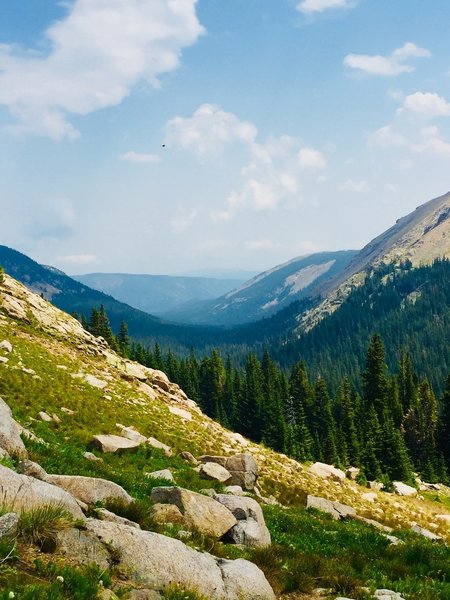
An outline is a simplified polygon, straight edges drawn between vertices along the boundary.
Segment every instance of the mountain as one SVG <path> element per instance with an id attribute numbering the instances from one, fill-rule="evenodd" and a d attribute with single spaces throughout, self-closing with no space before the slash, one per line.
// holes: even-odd
<path id="1" fill-rule="evenodd" d="M 1 491 L 0 590 L 1 599 L 84 600 L 159 596 L 163 599 L 272 600 L 287 598 L 311 596 L 310 591 L 318 587 L 354 597 L 386 594 L 375 587 L 393 589 L 413 600 L 428 598 L 444 600 L 450 596 L 448 530 L 450 491 L 446 486 L 421 484 L 421 492 L 403 485 L 397 494 L 367 488 L 329 465 L 301 463 L 230 431 L 208 418 L 190 398 L 164 374 L 118 356 L 101 340 L 84 331 L 78 322 L 7 275 L 0 278 L 0 480 Z M 248 489 L 245 496 L 234 496 L 204 468 L 202 475 L 195 459 L 208 456 L 227 465 Z M 233 545 L 210 530 L 222 527 L 225 514 L 235 529 L 248 527 L 244 545 Z M 255 548 L 255 535 L 265 521 L 273 547 Z M 128 450 L 118 453 L 99 449 L 105 437 Z M 176 482 L 167 487 L 167 470 Z M 231 509 L 239 521 L 223 512 Z M 409 490 L 414 496 L 402 497 Z"/>
<path id="2" fill-rule="evenodd" d="M 163 313 L 164 317 L 176 321 L 203 324 L 211 324 L 231 326 L 260 320 L 269 317 L 295 301 L 316 295 L 317 286 L 330 278 L 335 277 L 346 268 L 357 251 L 349 250 L 336 252 L 324 252 L 296 258 L 262 273 L 244 283 L 236 289 L 229 292 L 214 300 L 199 302 L 192 302 L 173 310 Z"/>
<path id="3" fill-rule="evenodd" d="M 123 302 L 143 311 L 157 315 L 176 309 L 178 305 L 194 300 L 203 300 L 215 298 L 228 292 L 243 283 L 243 279 L 217 279 L 205 277 L 172 276 L 160 275 L 132 274 L 97 273 L 73 276 L 74 279 L 92 288 L 110 295 Z"/>
<path id="4" fill-rule="evenodd" d="M 357 253 L 345 268 L 332 278 L 323 282 L 316 288 L 316 292 L 323 297 L 324 301 L 311 311 L 299 316 L 301 330 L 310 329 L 326 315 L 335 311 L 354 288 L 362 284 L 365 280 L 366 270 L 375 268 L 383 264 L 409 262 L 414 266 L 431 263 L 435 258 L 450 257 L 450 191 L 444 195 L 431 200 L 418 207 L 412 212 L 399 220 L 390 228 L 367 244 L 361 251 Z"/>

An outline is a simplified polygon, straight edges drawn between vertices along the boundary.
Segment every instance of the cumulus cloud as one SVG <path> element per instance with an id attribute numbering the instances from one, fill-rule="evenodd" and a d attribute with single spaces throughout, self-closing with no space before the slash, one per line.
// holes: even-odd
<path id="1" fill-rule="evenodd" d="M 388 76 L 395 76 L 404 73 L 409 73 L 414 71 L 416 68 L 404 61 L 413 58 L 431 57 L 431 51 L 417 46 L 413 43 L 409 42 L 394 51 L 388 56 L 372 55 L 348 54 L 344 59 L 343 64 L 349 68 L 358 70 L 371 75 Z"/>
<path id="2" fill-rule="evenodd" d="M 323 153 L 317 150 L 310 148 L 301 148 L 298 154 L 298 158 L 300 166 L 304 169 L 319 170 L 326 168 L 326 159 Z"/>
<path id="3" fill-rule="evenodd" d="M 420 133 L 422 139 L 417 143 L 411 145 L 412 150 L 420 154 L 428 153 L 443 158 L 450 158 L 450 144 L 441 138 L 439 130 L 437 127 L 432 126 L 423 128 Z"/>
<path id="4" fill-rule="evenodd" d="M 348 191 L 356 193 L 363 193 L 369 191 L 369 186 L 367 182 L 363 180 L 359 180 L 348 179 L 344 183 L 340 185 L 339 189 L 342 191 Z"/>
<path id="5" fill-rule="evenodd" d="M 302 0 L 297 6 L 297 10 L 305 14 L 321 13 L 322 12 L 333 9 L 345 9 L 352 8 L 356 3 L 350 0 Z"/>
<path id="6" fill-rule="evenodd" d="M 399 112 L 406 110 L 431 118 L 441 116 L 450 116 L 450 103 L 436 93 L 432 93 L 416 92 L 416 93 L 406 96 L 403 103 L 403 107 L 399 109 Z"/>
<path id="7" fill-rule="evenodd" d="M 405 137 L 394 129 L 392 125 L 388 125 L 383 127 L 368 135 L 368 140 L 369 146 L 376 146 L 384 148 L 400 147 L 407 145 L 407 141 Z"/>
<path id="8" fill-rule="evenodd" d="M 118 105 L 140 81 L 144 81 L 155 87 L 159 86 L 158 76 L 178 68 L 182 48 L 193 45 L 204 30 L 197 18 L 195 10 L 196 0 L 74 0 L 67 15 L 45 31 L 45 46 L 50 49 L 46 54 L 9 45 L 0 45 L 0 104 L 7 106 L 20 123 L 14 129 L 20 132 L 29 132 L 57 139 L 78 137 L 79 133 L 68 120 L 69 115 L 85 115 L 106 107 Z"/>
<path id="9" fill-rule="evenodd" d="M 185 150 L 190 150 L 201 156 L 207 156 L 220 154 L 227 144 L 237 141 L 252 143 L 257 135 L 257 128 L 249 122 L 239 120 L 234 114 L 223 111 L 220 107 L 210 104 L 202 104 L 191 117 L 185 118 L 178 116 L 170 120 L 166 127 L 166 145 Z"/>
<path id="10" fill-rule="evenodd" d="M 120 160 L 140 164 L 153 164 L 161 162 L 161 158 L 157 155 L 153 154 L 138 153 L 133 151 L 128 152 L 123 154 L 119 157 Z"/>
<path id="11" fill-rule="evenodd" d="M 85 265 L 90 264 L 97 261 L 97 256 L 92 254 L 77 254 L 73 255 L 61 256 L 57 258 L 58 262 L 62 263 L 66 263 L 76 265 Z"/>

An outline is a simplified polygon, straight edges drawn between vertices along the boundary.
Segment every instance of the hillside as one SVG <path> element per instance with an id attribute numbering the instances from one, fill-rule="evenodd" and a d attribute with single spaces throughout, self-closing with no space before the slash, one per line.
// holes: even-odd
<path id="1" fill-rule="evenodd" d="M 118 300 L 145 312 L 158 315 L 174 310 L 179 306 L 187 302 L 217 298 L 242 284 L 243 279 L 223 279 L 204 277 L 193 277 L 158 275 L 111 273 L 91 273 L 83 275 L 75 275 L 74 279 L 94 289 L 112 296 Z"/>
<path id="2" fill-rule="evenodd" d="M 0 423 L 0 447 L 9 449 L 12 459 L 2 450 L 0 482 L 3 491 L 0 524 L 16 511 L 21 514 L 15 542 L 0 525 L 0 598 L 53 599 L 116 598 L 99 587 L 99 579 L 122 598 L 139 598 L 133 590 L 144 587 L 159 590 L 162 598 L 200 600 L 271 600 L 273 595 L 256 563 L 263 571 L 280 599 L 307 598 L 314 587 L 331 588 L 330 599 L 344 593 L 354 598 L 370 598 L 376 587 L 394 589 L 410 600 L 448 598 L 449 552 L 442 542 L 425 540 L 422 530 L 408 531 L 415 523 L 449 540 L 450 490 L 442 486 L 423 487 L 422 496 L 407 497 L 365 488 L 335 472 L 334 478 L 231 433 L 204 415 L 164 374 L 118 357 L 100 340 L 85 332 L 75 320 L 6 275 L 0 284 L 0 380 L 2 419 Z M 209 495 L 227 502 L 261 502 L 272 539 L 271 548 L 236 547 L 205 534 L 186 534 L 185 528 L 200 527 L 186 522 L 173 526 L 174 508 L 157 509 L 163 516 L 156 524 L 153 500 L 171 492 L 160 470 L 169 468 L 178 485 L 193 491 L 210 487 Z M 213 479 L 206 480 L 178 453 L 188 451 L 197 457 L 205 455 L 232 457 L 243 452 L 259 465 L 259 480 L 248 497 L 223 496 L 224 486 Z M 115 434 L 130 449 L 122 454 L 102 453 L 98 448 L 85 455 L 95 435 Z M 56 502 L 58 507 L 38 512 L 39 498 L 48 490 L 46 507 Z M 304 510 L 307 494 L 311 505 L 333 512 L 334 518 L 316 510 Z M 339 516 L 355 514 L 374 521 L 341 520 Z M 381 527 L 393 526 L 395 537 L 388 539 Z M 79 505 L 64 489 L 84 496 Z M 226 585 L 223 592 L 211 590 L 213 585 Z M 25 447 L 16 434 L 23 427 Z M 34 463 L 17 462 L 27 454 Z M 123 499 L 106 502 L 109 493 Z M 144 473 L 159 470 L 154 480 Z M 334 503 L 313 503 L 325 497 Z M 173 587 L 171 574 L 183 589 Z M 21 427 L 13 423 L 6 404 Z M 61 502 L 73 516 L 61 512 Z M 141 522 L 141 530 L 128 519 Z M 223 558 L 215 560 L 203 550 Z"/>
<path id="3" fill-rule="evenodd" d="M 325 252 L 297 258 L 262 273 L 244 283 L 239 287 L 214 300 L 199 302 L 191 302 L 174 310 L 169 310 L 164 313 L 165 317 L 172 320 L 191 323 L 224 325 L 229 326 L 257 321 L 271 316 L 286 307 L 293 302 L 308 297 L 315 296 L 317 287 L 326 280 L 339 276 L 340 271 L 345 269 L 357 252 L 350 250 L 337 252 Z"/>

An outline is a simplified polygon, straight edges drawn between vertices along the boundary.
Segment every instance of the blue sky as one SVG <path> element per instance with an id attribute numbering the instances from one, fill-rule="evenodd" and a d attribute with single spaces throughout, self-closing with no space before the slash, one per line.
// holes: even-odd
<path id="1" fill-rule="evenodd" d="M 423 202 L 450 190 L 450 5 L 447 0 L 271 0 L 28 0 L 24 2 L 0 1 L 0 242 L 71 273 L 106 271 L 173 273 L 210 268 L 264 269 L 296 256 L 322 250 L 358 248 Z"/>

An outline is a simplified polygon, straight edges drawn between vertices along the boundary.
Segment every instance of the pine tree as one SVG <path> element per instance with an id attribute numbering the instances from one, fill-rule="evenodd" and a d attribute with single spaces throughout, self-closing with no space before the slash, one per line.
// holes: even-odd
<path id="1" fill-rule="evenodd" d="M 314 408 L 312 432 L 317 435 L 316 442 L 315 455 L 325 462 L 333 464 L 337 463 L 338 459 L 336 439 L 336 432 L 335 423 L 333 417 L 331 402 L 327 387 L 323 378 L 319 377 L 314 388 Z"/>
<path id="2" fill-rule="evenodd" d="M 448 472 L 450 473 L 450 374 L 447 378 L 445 388 L 441 399 L 440 406 L 439 433 L 439 448 L 442 454 Z"/>
<path id="3" fill-rule="evenodd" d="M 355 415 L 353 401 L 355 395 L 348 378 L 345 377 L 339 389 L 336 403 L 337 413 L 337 421 L 336 423 L 339 433 L 338 439 L 340 439 L 339 448 L 339 454 L 343 463 L 346 464 L 347 461 L 354 466 L 360 465 L 360 449 L 357 429 L 355 423 Z"/>
<path id="4" fill-rule="evenodd" d="M 260 362 L 254 354 L 248 354 L 245 367 L 245 388 L 241 392 L 241 397 L 237 408 L 240 431 L 249 438 L 255 441 L 261 441 L 261 431 L 262 427 L 261 418 L 261 407 L 263 403 L 263 376 Z"/>
<path id="5" fill-rule="evenodd" d="M 130 339 L 128 331 L 128 326 L 126 322 L 122 320 L 120 324 L 119 332 L 117 338 L 117 342 L 119 349 L 120 354 L 125 357 L 129 357 L 130 345 Z"/>
<path id="6" fill-rule="evenodd" d="M 363 399 L 366 410 L 373 406 L 375 409 L 379 420 L 388 408 L 388 390 L 387 367 L 385 363 L 385 352 L 383 343 L 379 334 L 374 334 L 371 339 L 369 347 L 366 356 L 365 370 L 362 377 L 363 381 Z"/>

